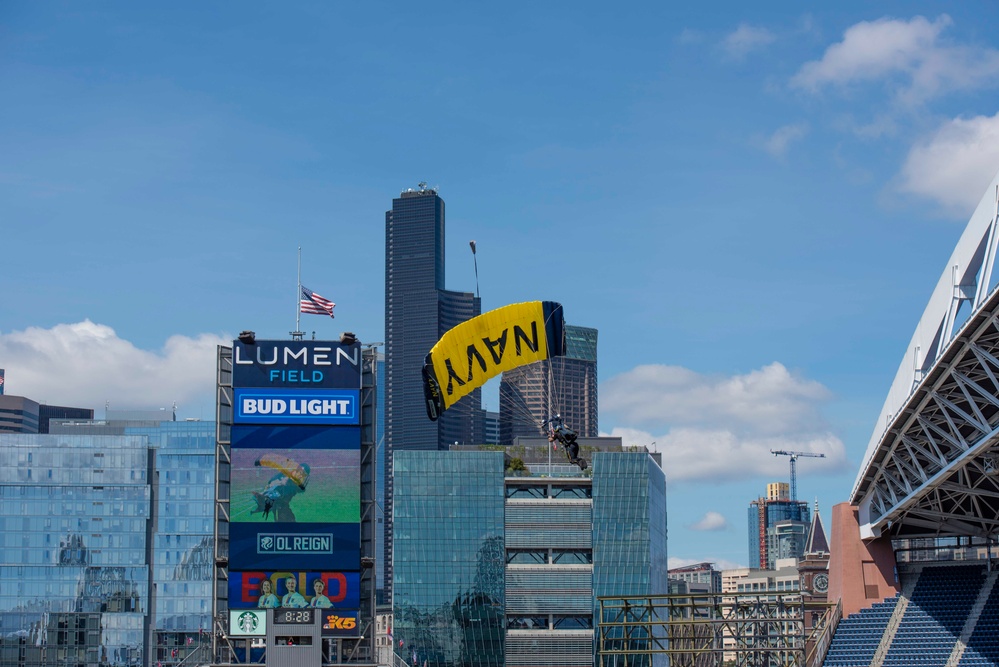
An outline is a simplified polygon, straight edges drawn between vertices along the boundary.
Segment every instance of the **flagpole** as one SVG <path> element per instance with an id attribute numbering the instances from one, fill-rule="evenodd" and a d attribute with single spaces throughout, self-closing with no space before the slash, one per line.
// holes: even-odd
<path id="1" fill-rule="evenodd" d="M 298 248 L 298 264 L 297 287 L 295 304 L 296 308 L 296 325 L 295 329 L 291 334 L 293 340 L 302 340 L 304 333 L 300 329 L 301 301 L 302 294 L 301 283 L 301 245 Z"/>

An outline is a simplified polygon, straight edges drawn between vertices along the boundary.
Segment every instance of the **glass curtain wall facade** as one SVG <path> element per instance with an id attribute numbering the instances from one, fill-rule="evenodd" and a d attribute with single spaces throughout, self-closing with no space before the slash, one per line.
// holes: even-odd
<path id="1" fill-rule="evenodd" d="M 215 422 L 173 420 L 172 411 L 135 411 L 114 413 L 108 420 L 69 422 L 53 422 L 53 429 L 59 433 L 83 435 L 127 435 L 140 437 L 152 454 L 154 474 L 152 478 L 149 531 L 151 543 L 150 563 L 153 588 L 149 612 L 150 620 L 149 650 L 153 664 L 163 667 L 209 661 L 211 653 L 212 587 L 214 556 L 213 548 L 215 441 Z"/>
<path id="2" fill-rule="evenodd" d="M 109 421 L 52 422 L 53 435 L 0 436 L 0 500 L 3 504 L 0 525 L 3 546 L 0 579 L 0 636 L 4 637 L 0 664 L 157 665 L 161 667 L 210 662 L 211 648 L 215 427 L 213 422 L 137 422 Z"/>
<path id="3" fill-rule="evenodd" d="M 39 667 L 43 665 L 148 665 L 147 637 L 150 627 L 150 515 L 152 456 L 145 437 L 89 435 L 0 435 L 0 646 L 0 664 Z"/>
<path id="4" fill-rule="evenodd" d="M 515 667 L 589 667 L 594 665 L 596 596 L 668 593 L 665 475 L 654 459 L 644 452 L 595 452 L 591 477 L 571 474 L 506 476 L 503 451 L 452 451 L 448 452 L 399 452 L 395 464 L 397 522 L 396 526 L 394 624 L 395 650 L 405 661 L 436 667 L 476 665 Z"/>
<path id="5" fill-rule="evenodd" d="M 126 428 L 126 434 L 143 434 L 155 452 L 156 483 L 154 490 L 152 573 L 154 586 L 152 663 L 162 667 L 208 663 L 211 655 L 211 643 L 214 553 L 213 543 L 215 448 L 215 422 L 164 422 L 154 428 Z"/>
<path id="6" fill-rule="evenodd" d="M 597 367 L 597 329 L 566 325 L 566 355 L 520 367 L 504 373 L 500 385 L 500 444 L 512 445 L 516 437 L 538 437 L 542 432 L 541 424 L 556 414 L 560 414 L 568 425 L 582 437 L 595 437 L 599 436 L 598 419 Z"/>
<path id="7" fill-rule="evenodd" d="M 807 527 L 810 523 L 810 510 L 806 501 L 775 500 L 760 498 L 751 502 L 747 513 L 749 542 L 749 561 L 752 567 L 763 569 L 773 569 L 778 558 L 794 557 L 801 558 L 807 538 Z M 803 527 L 806 532 L 803 537 L 796 537 L 792 534 L 777 535 L 776 527 L 779 522 L 791 522 Z"/>
<path id="8" fill-rule="evenodd" d="M 503 667 L 504 615 L 504 459 L 500 452 L 423 452 L 399 451 L 396 455 L 395 537 L 393 631 L 397 653 L 413 665 Z"/>
<path id="9" fill-rule="evenodd" d="M 392 201 L 392 209 L 385 213 L 385 392 L 384 396 L 385 500 L 385 546 L 389 570 L 385 573 L 384 598 L 391 600 L 393 529 L 393 482 L 391 474 L 394 452 L 402 450 L 445 450 L 453 443 L 480 444 L 484 439 L 484 416 L 481 406 L 481 390 L 476 390 L 453 406 L 435 422 L 428 420 L 420 372 L 426 355 L 444 333 L 455 326 L 481 313 L 481 302 L 473 293 L 445 291 L 445 205 L 436 190 L 423 187 L 418 190 L 407 190 Z"/>
<path id="10" fill-rule="evenodd" d="M 593 520 L 594 596 L 629 595 L 654 595 L 668 590 L 666 489 L 664 472 L 652 458 L 644 453 L 619 453 L 595 452 L 593 458 Z"/>

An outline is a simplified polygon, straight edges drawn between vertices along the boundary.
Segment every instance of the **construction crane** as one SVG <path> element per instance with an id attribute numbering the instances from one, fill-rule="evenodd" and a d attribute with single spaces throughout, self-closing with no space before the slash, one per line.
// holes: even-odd
<path id="1" fill-rule="evenodd" d="M 825 454 L 804 452 L 777 450 L 770 450 L 776 456 L 790 456 L 790 499 L 793 501 L 797 500 L 796 485 L 796 462 L 798 457 L 806 457 L 825 458 Z"/>

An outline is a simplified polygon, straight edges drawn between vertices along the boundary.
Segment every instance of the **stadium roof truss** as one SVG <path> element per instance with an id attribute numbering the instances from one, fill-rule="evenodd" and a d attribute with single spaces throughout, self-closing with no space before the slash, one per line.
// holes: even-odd
<path id="1" fill-rule="evenodd" d="M 999 176 L 995 178 L 975 211 L 929 301 L 900 366 L 871 439 L 850 500 L 859 507 L 862 538 L 967 536 L 994 537 L 999 534 L 999 289 L 999 271 L 994 271 L 999 237 L 996 212 L 999 199 Z"/>

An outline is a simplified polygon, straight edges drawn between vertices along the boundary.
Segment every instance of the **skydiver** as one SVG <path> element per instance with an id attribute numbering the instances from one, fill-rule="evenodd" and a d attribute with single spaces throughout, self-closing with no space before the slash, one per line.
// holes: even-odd
<path id="1" fill-rule="evenodd" d="M 577 441 L 578 435 L 576 431 L 565 425 L 563 419 L 557 414 L 543 424 L 548 427 L 548 440 L 554 446 L 556 442 L 561 443 L 571 464 L 579 466 L 581 470 L 587 469 L 587 462 L 578 456 L 579 448 Z"/>
<path id="2" fill-rule="evenodd" d="M 301 485 L 297 484 L 284 473 L 279 473 L 270 478 L 261 491 L 254 491 L 253 496 L 257 504 L 256 510 L 251 510 L 251 514 L 262 512 L 266 520 L 272 511 L 274 512 L 274 520 L 280 522 L 296 522 L 296 517 L 290 506 L 291 500 L 298 494 L 304 491 L 307 484 L 310 471 L 308 464 L 301 464 L 305 474 L 305 479 Z"/>

